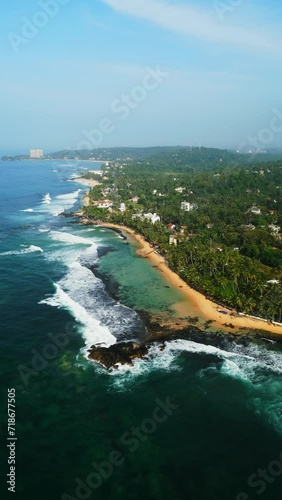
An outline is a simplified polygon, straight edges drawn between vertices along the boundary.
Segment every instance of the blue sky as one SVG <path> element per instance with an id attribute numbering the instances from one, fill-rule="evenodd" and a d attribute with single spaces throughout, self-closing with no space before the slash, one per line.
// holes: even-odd
<path id="1" fill-rule="evenodd" d="M 240 0 L 236 2 L 229 0 L 84 0 L 11 0 L 1 4 L 0 28 L 1 38 L 1 70 L 0 83 L 1 93 L 0 150 L 7 152 L 27 151 L 31 147 L 43 148 L 48 151 L 69 147 L 76 148 L 93 138 L 92 144 L 101 147 L 128 146 L 175 145 L 180 144 L 235 148 L 271 126 L 274 110 L 282 113 L 281 83 L 282 69 L 282 37 L 281 33 L 282 5 L 279 0 Z M 144 88 L 144 77 L 157 68 L 167 75 L 149 89 Z M 263 144 L 268 147 L 282 147 L 282 133 L 276 129 Z M 119 103 L 128 95 L 132 97 L 126 113 L 117 112 Z"/>

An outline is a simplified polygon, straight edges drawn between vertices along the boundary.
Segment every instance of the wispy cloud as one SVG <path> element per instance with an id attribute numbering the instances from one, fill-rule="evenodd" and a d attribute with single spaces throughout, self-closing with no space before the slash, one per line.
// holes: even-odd
<path id="1" fill-rule="evenodd" d="M 263 28 L 249 29 L 244 25 L 244 29 L 239 26 L 220 22 L 211 7 L 203 9 L 189 5 L 177 4 L 172 4 L 165 0 L 102 0 L 105 4 L 118 11 L 135 17 L 149 21 L 165 29 L 196 38 L 203 41 L 225 44 L 229 46 L 257 51 L 263 51 L 282 56 L 282 37 L 274 37 L 269 28 L 267 31 Z"/>

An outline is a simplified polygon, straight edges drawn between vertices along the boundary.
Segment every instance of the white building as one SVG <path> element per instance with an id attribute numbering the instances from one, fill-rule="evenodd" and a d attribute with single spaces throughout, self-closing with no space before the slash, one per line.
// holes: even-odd
<path id="1" fill-rule="evenodd" d="M 126 211 L 126 207 L 125 203 L 121 203 L 119 209 L 122 213 L 123 212 Z"/>
<path id="2" fill-rule="evenodd" d="M 273 224 L 271 225 L 269 225 L 269 227 L 272 233 L 277 235 L 278 234 L 279 234 L 281 227 Z"/>
<path id="3" fill-rule="evenodd" d="M 185 192 L 185 188 L 181 187 L 177 188 L 176 187 L 175 191 L 182 194 L 183 192 L 184 190 Z"/>
<path id="4" fill-rule="evenodd" d="M 144 214 L 144 218 L 151 221 L 154 225 L 156 222 L 160 222 L 160 216 L 158 216 L 155 212 L 154 214 L 150 213 L 146 214 Z"/>
<path id="5" fill-rule="evenodd" d="M 109 200 L 103 200 L 96 202 L 95 205 L 97 208 L 103 208 L 107 209 L 112 207 L 113 206 L 113 202 Z"/>
<path id="6" fill-rule="evenodd" d="M 183 210 L 187 212 L 192 211 L 195 207 L 194 205 L 189 202 L 184 201 L 184 202 L 181 203 L 181 210 Z"/>
<path id="7" fill-rule="evenodd" d="M 169 245 L 173 245 L 177 246 L 178 245 L 178 241 L 176 236 L 172 235 L 170 235 L 169 240 Z"/>
<path id="8" fill-rule="evenodd" d="M 39 149 L 30 149 L 30 158 L 36 159 L 35 158 L 36 158 L 39 159 L 37 158 L 42 158 L 43 156 L 43 150 Z"/>
<path id="9" fill-rule="evenodd" d="M 261 215 L 261 209 L 255 206 L 251 207 L 249 211 L 253 214 L 257 215 Z"/>

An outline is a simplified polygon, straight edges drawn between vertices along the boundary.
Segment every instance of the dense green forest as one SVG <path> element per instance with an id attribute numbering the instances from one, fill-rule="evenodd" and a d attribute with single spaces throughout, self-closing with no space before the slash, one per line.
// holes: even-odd
<path id="1" fill-rule="evenodd" d="M 246 163 L 254 160 L 254 155 L 245 155 L 230 151 L 210 148 L 186 147 L 181 146 L 177 147 L 161 147 L 139 148 L 107 148 L 91 150 L 75 150 L 71 151 L 65 150 L 53 153 L 47 156 L 50 158 L 71 159 L 77 158 L 82 160 L 89 159 L 93 159 L 107 161 L 123 161 L 130 162 L 140 160 L 146 167 L 146 160 L 150 162 L 151 168 L 158 169 L 158 168 L 165 169 L 172 163 L 178 169 L 182 168 L 186 169 L 188 165 L 202 168 L 212 167 L 216 164 L 223 166 L 229 166 L 238 165 L 239 162 Z M 270 157 L 270 153 L 266 156 Z"/>
<path id="2" fill-rule="evenodd" d="M 64 150 L 49 154 L 46 158 L 55 159 L 75 159 L 84 160 L 119 161 L 143 161 L 144 166 L 148 160 L 152 168 L 156 168 L 166 169 L 171 163 L 179 169 L 184 168 L 186 170 L 187 166 L 199 168 L 212 168 L 216 165 L 221 168 L 241 164 L 246 164 L 261 161 L 263 162 L 277 160 L 281 158 L 281 152 L 277 151 L 269 151 L 263 154 L 239 154 L 234 151 L 200 147 L 169 146 L 153 147 L 140 148 L 127 147 L 105 148 L 98 148 L 91 150 Z"/>
<path id="3" fill-rule="evenodd" d="M 242 165 L 233 166 L 227 151 L 207 150 L 203 148 L 196 159 L 196 152 L 191 156 L 185 151 L 160 153 L 149 160 L 138 161 L 116 162 L 104 167 L 104 176 L 101 184 L 90 191 L 91 205 L 85 210 L 88 216 L 97 220 L 108 220 L 131 227 L 150 241 L 167 260 L 169 266 L 188 283 L 208 296 L 238 311 L 280 322 L 282 318 L 282 240 L 281 236 L 282 216 L 282 161 L 253 165 L 244 161 Z M 93 206 L 95 200 L 108 198 L 114 203 L 110 211 Z M 156 213 L 161 220 L 154 224 L 143 216 L 148 213 Z M 120 210 L 122 202 L 126 206 L 124 211 Z M 180 207 L 184 201 L 187 211 Z"/>

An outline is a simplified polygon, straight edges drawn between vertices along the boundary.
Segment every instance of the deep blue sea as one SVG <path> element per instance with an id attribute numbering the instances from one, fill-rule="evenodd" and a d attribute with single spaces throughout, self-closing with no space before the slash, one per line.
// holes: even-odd
<path id="1" fill-rule="evenodd" d="M 82 500 L 86 499 L 111 500 L 280 500 L 282 485 L 282 346 L 267 341 L 242 347 L 229 343 L 225 350 L 189 341 L 169 341 L 163 351 L 153 345 L 148 361 L 136 360 L 133 368 L 122 368 L 109 371 L 87 359 L 87 348 L 95 343 L 110 345 L 119 340 L 137 339 L 145 335 L 145 326 L 136 311 L 141 309 L 153 312 L 168 311 L 180 298 L 177 291 L 167 288 L 163 278 L 148 261 L 136 256 L 134 247 L 112 231 L 79 225 L 59 213 L 79 209 L 85 188 L 72 180 L 84 170 L 99 169 L 99 164 L 58 161 L 37 161 L 5 162 L 0 163 L 0 263 L 1 433 L 0 446 L 1 498 L 10 498 L 13 493 L 7 490 L 8 458 L 7 389 L 16 389 L 16 498 L 23 500 Z M 94 265 L 118 287 L 118 300 L 109 293 L 102 280 L 93 273 Z"/>

